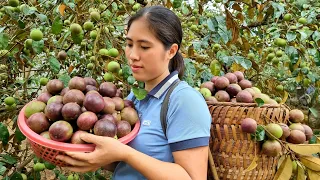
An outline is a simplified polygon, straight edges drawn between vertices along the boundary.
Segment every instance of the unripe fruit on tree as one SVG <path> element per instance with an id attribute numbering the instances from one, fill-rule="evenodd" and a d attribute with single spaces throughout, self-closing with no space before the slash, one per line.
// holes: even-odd
<path id="1" fill-rule="evenodd" d="M 70 19 L 69 21 L 68 19 L 64 21 L 64 25 L 66 25 L 67 26 L 71 24 Z"/>
<path id="2" fill-rule="evenodd" d="M 107 68 L 109 72 L 116 73 L 120 70 L 120 64 L 119 63 L 115 61 L 112 61 L 108 63 Z"/>
<path id="3" fill-rule="evenodd" d="M 275 54 L 273 53 L 269 53 L 267 57 L 267 61 L 269 62 L 272 61 L 272 60 L 275 56 Z"/>
<path id="4" fill-rule="evenodd" d="M 288 13 L 289 14 L 285 14 L 283 18 L 285 21 L 290 21 L 292 17 L 292 15 Z"/>
<path id="5" fill-rule="evenodd" d="M 281 38 L 278 38 L 275 40 L 275 44 L 280 47 L 285 47 L 286 45 L 286 40 Z"/>
<path id="6" fill-rule="evenodd" d="M 283 51 L 282 50 L 278 50 L 276 53 L 277 58 L 278 57 L 282 57 L 283 55 Z"/>
<path id="7" fill-rule="evenodd" d="M 90 32 L 90 38 L 92 39 L 96 39 L 97 35 L 97 31 L 95 30 L 94 30 Z"/>
<path id="8" fill-rule="evenodd" d="M 24 42 L 26 43 L 24 44 L 27 49 L 28 47 L 28 49 L 32 48 L 32 39 L 28 39 Z"/>
<path id="9" fill-rule="evenodd" d="M 43 33 L 38 29 L 33 29 L 30 33 L 30 35 L 31 39 L 35 41 L 39 41 L 42 40 L 43 36 Z"/>
<path id="10" fill-rule="evenodd" d="M 9 106 L 13 105 L 15 103 L 15 99 L 13 97 L 9 96 L 8 98 L 7 96 L 4 100 L 5 104 Z"/>
<path id="11" fill-rule="evenodd" d="M 75 23 L 73 23 L 72 25 L 71 23 L 70 29 L 72 34 L 80 34 L 82 32 L 82 28 L 79 24 Z"/>
<path id="12" fill-rule="evenodd" d="M 22 180 L 27 180 L 27 176 L 23 173 L 21 173 Z"/>
<path id="13" fill-rule="evenodd" d="M 90 21 L 88 21 L 84 23 L 83 28 L 87 31 L 89 31 L 93 29 L 94 28 L 94 24 Z"/>
<path id="14" fill-rule="evenodd" d="M 100 13 L 96 12 L 98 11 L 94 11 L 90 13 L 90 17 L 91 21 L 96 22 L 100 20 Z"/>
<path id="15" fill-rule="evenodd" d="M 249 53 L 248 55 L 248 59 L 253 60 L 255 55 L 253 54 L 255 53 Z"/>
<path id="16" fill-rule="evenodd" d="M 281 92 L 285 89 L 284 88 L 283 85 L 279 85 L 277 86 L 276 87 L 276 91 Z"/>
<path id="17" fill-rule="evenodd" d="M 40 78 L 40 84 L 41 86 L 45 86 L 48 82 L 49 81 L 48 78 Z"/>
<path id="18" fill-rule="evenodd" d="M 9 6 L 13 7 L 17 7 L 19 5 L 19 1 L 17 0 L 9 0 L 8 3 Z"/>
<path id="19" fill-rule="evenodd" d="M 299 23 L 304 25 L 307 24 L 307 19 L 303 17 L 299 18 L 298 21 Z"/>
<path id="20" fill-rule="evenodd" d="M 138 3 L 137 3 L 131 8 L 135 11 L 136 11 L 141 8 L 141 5 Z"/>
<path id="21" fill-rule="evenodd" d="M 109 82 L 113 82 L 114 81 L 114 77 L 112 73 L 106 72 L 103 77 L 105 81 Z"/>
<path id="22" fill-rule="evenodd" d="M 45 169 L 45 165 L 43 163 L 39 163 L 39 162 L 35 164 L 34 165 L 33 167 L 34 171 L 41 171 Z"/>
<path id="23" fill-rule="evenodd" d="M 108 51 L 108 55 L 112 57 L 116 57 L 119 55 L 119 51 L 115 48 L 112 48 Z"/>
<path id="24" fill-rule="evenodd" d="M 108 50 L 106 49 L 100 49 L 99 52 L 100 55 L 104 56 L 108 56 Z"/>
<path id="25" fill-rule="evenodd" d="M 94 64 L 92 63 L 88 63 L 87 65 L 87 69 L 92 70 L 94 68 Z"/>
<path id="26" fill-rule="evenodd" d="M 190 30 L 195 31 L 197 30 L 197 25 L 191 25 Z"/>

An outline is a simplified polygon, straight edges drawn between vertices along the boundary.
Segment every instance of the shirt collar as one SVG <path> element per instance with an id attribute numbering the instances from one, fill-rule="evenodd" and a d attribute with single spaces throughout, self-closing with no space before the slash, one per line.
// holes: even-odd
<path id="1" fill-rule="evenodd" d="M 172 72 L 163 80 L 155 87 L 151 90 L 148 94 L 153 96 L 157 98 L 158 98 L 171 86 L 174 81 L 175 83 L 175 80 L 179 79 L 178 76 L 178 71 L 174 71 Z"/>

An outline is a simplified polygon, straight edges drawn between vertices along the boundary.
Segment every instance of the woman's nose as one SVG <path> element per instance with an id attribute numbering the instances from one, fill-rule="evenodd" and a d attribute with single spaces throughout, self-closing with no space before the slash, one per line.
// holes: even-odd
<path id="1" fill-rule="evenodd" d="M 139 60 L 138 52 L 137 52 L 136 48 L 132 48 L 130 52 L 129 53 L 129 58 L 132 60 Z"/>

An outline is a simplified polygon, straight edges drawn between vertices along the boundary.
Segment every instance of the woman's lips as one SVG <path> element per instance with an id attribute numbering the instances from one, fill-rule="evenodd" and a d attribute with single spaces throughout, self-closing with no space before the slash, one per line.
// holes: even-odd
<path id="1" fill-rule="evenodd" d="M 135 72 L 139 71 L 142 67 L 140 66 L 132 65 L 131 68 L 132 71 Z"/>

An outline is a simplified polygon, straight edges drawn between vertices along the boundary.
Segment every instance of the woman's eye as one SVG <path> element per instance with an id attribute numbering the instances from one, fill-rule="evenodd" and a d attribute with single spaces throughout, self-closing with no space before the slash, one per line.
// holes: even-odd
<path id="1" fill-rule="evenodd" d="M 132 44 L 127 44 L 128 47 L 132 47 Z"/>
<path id="2" fill-rule="evenodd" d="M 149 47 L 141 46 L 141 48 L 145 50 L 149 49 Z"/>

